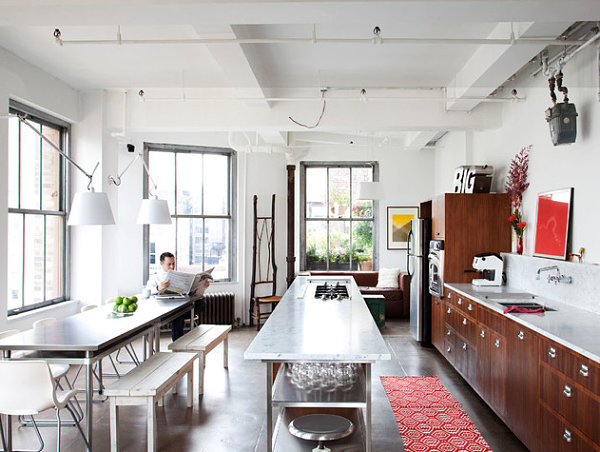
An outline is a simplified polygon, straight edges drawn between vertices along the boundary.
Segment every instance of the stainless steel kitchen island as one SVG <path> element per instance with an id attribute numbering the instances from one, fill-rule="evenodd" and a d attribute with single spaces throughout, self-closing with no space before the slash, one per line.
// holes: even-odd
<path id="1" fill-rule="evenodd" d="M 371 365 L 377 360 L 391 360 L 391 355 L 353 279 L 342 277 L 315 277 L 299 276 L 286 292 L 278 306 L 245 352 L 245 359 L 260 360 L 266 363 L 267 401 L 267 451 L 280 450 L 306 450 L 307 443 L 290 435 L 287 426 L 292 419 L 308 412 L 331 412 L 351 419 L 356 425 L 356 430 L 350 437 L 335 442 L 336 450 L 355 451 L 362 450 L 371 451 Z M 301 385 L 293 378 L 291 366 L 306 362 L 317 363 L 329 363 L 333 366 L 344 367 L 341 363 L 355 363 L 361 365 L 357 378 L 352 384 L 336 388 L 314 385 L 310 373 Z M 331 298 L 322 297 L 315 298 L 316 286 L 326 281 L 331 286 L 338 282 L 348 288 L 348 299 L 335 296 Z M 277 423 L 274 427 L 274 408 L 278 408 Z"/>

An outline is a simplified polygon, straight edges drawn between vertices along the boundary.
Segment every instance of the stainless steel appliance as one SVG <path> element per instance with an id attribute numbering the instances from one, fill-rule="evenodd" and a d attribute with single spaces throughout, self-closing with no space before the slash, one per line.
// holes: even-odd
<path id="1" fill-rule="evenodd" d="M 407 271 L 411 278 L 410 293 L 410 330 L 413 337 L 422 344 L 427 345 L 431 343 L 431 298 L 428 289 L 428 273 L 427 256 L 429 244 L 431 237 L 431 219 L 416 219 L 411 221 L 411 228 L 408 237 L 407 264 Z"/>
<path id="2" fill-rule="evenodd" d="M 428 258 L 429 262 L 429 293 L 435 297 L 442 298 L 444 293 L 443 289 L 444 277 L 443 279 L 444 261 L 444 240 L 431 240 L 430 242 Z"/>

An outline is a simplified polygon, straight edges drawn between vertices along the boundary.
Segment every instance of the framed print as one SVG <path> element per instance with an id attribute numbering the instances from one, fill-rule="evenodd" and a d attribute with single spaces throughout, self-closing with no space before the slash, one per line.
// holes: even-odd
<path id="1" fill-rule="evenodd" d="M 418 218 L 419 211 L 419 207 L 397 207 L 387 206 L 387 249 L 392 250 L 403 250 L 408 248 L 408 236 L 411 226 L 411 220 Z"/>
<path id="2" fill-rule="evenodd" d="M 567 252 L 571 209 L 573 188 L 566 188 L 542 193 L 538 194 L 537 205 L 537 215 L 534 255 L 543 257 L 566 260 Z"/>

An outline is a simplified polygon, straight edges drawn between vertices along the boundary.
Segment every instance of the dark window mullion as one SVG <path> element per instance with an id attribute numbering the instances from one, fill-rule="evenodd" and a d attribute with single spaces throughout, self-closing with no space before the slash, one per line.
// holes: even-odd
<path id="1" fill-rule="evenodd" d="M 201 236 L 202 240 L 202 271 L 205 271 L 206 265 L 206 250 L 205 246 L 206 240 L 206 219 L 204 218 L 203 217 L 201 221 L 202 225 L 202 232 Z"/>

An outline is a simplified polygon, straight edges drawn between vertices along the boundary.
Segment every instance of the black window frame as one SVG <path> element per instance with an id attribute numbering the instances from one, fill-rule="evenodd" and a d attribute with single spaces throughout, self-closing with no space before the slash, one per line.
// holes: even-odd
<path id="1" fill-rule="evenodd" d="M 25 219 L 27 215 L 42 215 L 45 219 L 49 216 L 59 216 L 63 218 L 62 224 L 61 281 L 61 296 L 49 299 L 45 299 L 46 287 L 46 261 L 44 257 L 44 280 L 43 284 L 44 300 L 40 302 L 25 304 L 25 259 L 23 258 L 23 278 L 21 288 L 23 293 L 21 307 L 6 310 L 9 317 L 66 301 L 70 298 L 69 279 L 69 247 L 70 239 L 67 226 L 68 211 L 67 206 L 70 199 L 68 190 L 70 173 L 65 158 L 59 154 L 59 172 L 58 176 L 59 184 L 58 204 L 59 210 L 55 211 L 42 209 L 41 201 L 39 209 L 34 209 L 8 206 L 8 214 L 23 214 L 23 257 L 25 254 L 26 239 L 25 234 Z M 58 130 L 60 139 L 59 147 L 66 155 L 70 155 L 70 124 L 58 118 L 17 101 L 10 98 L 9 103 L 9 113 L 24 116 L 31 122 Z M 17 197 L 20 205 L 20 182 L 16 183 L 19 191 Z M 21 158 L 20 136 L 19 138 L 19 165 Z M 44 241 L 46 238 L 46 221 L 44 221 Z M 19 131 L 26 125 L 20 123 Z M 40 154 L 42 149 L 40 136 Z M 20 179 L 20 170 L 16 177 Z M 11 183 L 7 179 L 7 185 Z M 7 219 L 7 231 L 8 229 L 8 217 Z"/>

